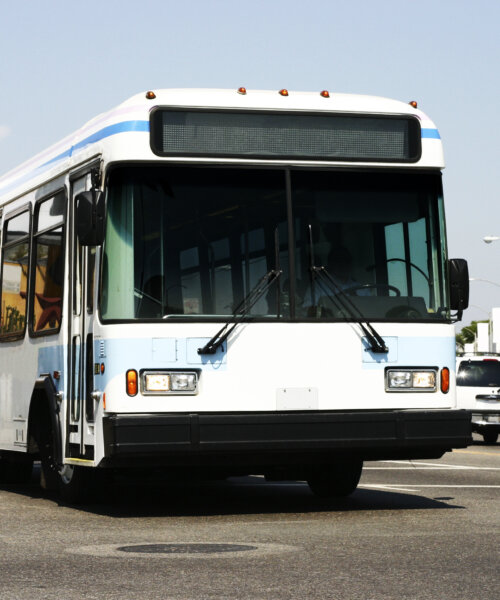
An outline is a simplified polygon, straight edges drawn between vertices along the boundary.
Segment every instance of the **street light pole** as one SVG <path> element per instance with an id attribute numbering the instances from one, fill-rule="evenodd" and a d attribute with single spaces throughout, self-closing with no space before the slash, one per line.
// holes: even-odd
<path id="1" fill-rule="evenodd" d="M 500 283 L 497 283 L 487 279 L 474 277 L 470 277 L 469 280 L 470 281 L 479 281 L 489 283 L 498 287 L 500 287 Z"/>

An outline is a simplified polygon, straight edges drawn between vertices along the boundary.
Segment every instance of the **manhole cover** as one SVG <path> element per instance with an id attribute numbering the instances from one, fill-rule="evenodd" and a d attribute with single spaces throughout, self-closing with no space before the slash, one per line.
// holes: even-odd
<path id="1" fill-rule="evenodd" d="M 234 544 L 214 543 L 210 544 L 196 543 L 186 543 L 182 544 L 168 543 L 162 544 L 151 544 L 141 545 L 123 546 L 116 549 L 122 552 L 137 553 L 166 554 L 206 554 L 213 553 L 236 552 L 256 550 L 257 546 Z"/>

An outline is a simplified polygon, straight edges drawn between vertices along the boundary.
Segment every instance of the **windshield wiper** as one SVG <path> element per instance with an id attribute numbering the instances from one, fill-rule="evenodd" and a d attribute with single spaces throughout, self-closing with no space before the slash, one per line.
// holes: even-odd
<path id="1" fill-rule="evenodd" d="M 319 267 L 315 266 L 312 227 L 310 224 L 309 227 L 310 265 L 311 277 L 311 291 L 312 301 L 315 305 L 315 283 L 316 277 L 321 288 L 332 302 L 336 302 L 341 308 L 343 308 L 354 321 L 359 324 L 369 343 L 369 349 L 375 353 L 388 353 L 389 350 L 384 340 L 362 313 L 349 296 L 335 281 L 324 266 Z"/>
<path id="2" fill-rule="evenodd" d="M 249 313 L 252 308 L 263 295 L 267 292 L 270 287 L 282 274 L 281 270 L 272 269 L 265 274 L 249 292 L 237 306 L 233 313 L 231 320 L 228 320 L 224 325 L 202 348 L 198 348 L 197 352 L 201 355 L 208 354 L 215 354 L 219 348 L 229 336 L 235 328 Z"/>
<path id="3" fill-rule="evenodd" d="M 352 319 L 360 326 L 370 345 L 369 349 L 375 353 L 388 353 L 389 350 L 384 340 L 371 324 L 364 316 L 356 305 L 335 281 L 324 266 L 319 267 L 313 266 L 312 269 L 313 278 L 318 275 L 318 283 L 329 299 L 336 303 L 347 312 Z"/>

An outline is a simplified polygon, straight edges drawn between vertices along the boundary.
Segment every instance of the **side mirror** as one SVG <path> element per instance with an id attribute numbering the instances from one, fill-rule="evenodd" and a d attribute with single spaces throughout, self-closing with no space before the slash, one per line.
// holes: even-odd
<path id="1" fill-rule="evenodd" d="M 469 275 L 467 261 L 463 259 L 449 259 L 449 266 L 450 290 L 450 309 L 458 311 L 458 318 L 461 319 L 461 313 L 468 307 L 469 301 Z"/>
<path id="2" fill-rule="evenodd" d="M 97 246 L 102 244 L 104 240 L 104 229 L 105 217 L 104 196 L 102 192 L 95 190 L 78 193 L 76 199 L 76 228 L 79 241 L 82 246 Z"/>

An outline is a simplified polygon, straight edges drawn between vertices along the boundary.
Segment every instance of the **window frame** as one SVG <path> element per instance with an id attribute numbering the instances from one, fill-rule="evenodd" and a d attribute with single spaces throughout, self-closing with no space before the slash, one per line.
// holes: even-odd
<path id="1" fill-rule="evenodd" d="M 109 199 L 110 175 L 115 169 L 122 169 L 128 166 L 137 167 L 158 167 L 167 166 L 172 168 L 181 167 L 196 169 L 218 169 L 267 170 L 283 172 L 287 181 L 286 186 L 287 213 L 290 217 L 288 223 L 288 263 L 290 279 L 294 282 L 296 277 L 295 268 L 296 238 L 294 228 L 294 208 L 292 200 L 292 185 L 290 179 L 295 172 L 305 172 L 313 170 L 318 172 L 363 173 L 422 175 L 426 174 L 435 177 L 436 182 L 441 181 L 442 173 L 440 169 L 431 168 L 419 170 L 402 165 L 386 165 L 382 168 L 370 166 L 348 166 L 343 165 L 325 166 L 316 165 L 312 168 L 300 165 L 268 164 L 234 164 L 223 161 L 200 163 L 193 163 L 180 160 L 173 160 L 167 162 L 150 162 L 122 161 L 111 164 L 106 173 L 104 189 L 107 203 Z M 103 291 L 104 285 L 103 274 L 105 241 L 101 249 L 101 259 L 98 271 L 98 290 L 96 312 L 102 324 L 112 324 L 169 323 L 181 324 L 190 323 L 251 322 L 255 321 L 263 323 L 338 323 L 353 322 L 352 319 L 335 318 L 323 320 L 296 315 L 275 317 L 270 316 L 262 318 L 251 315 L 235 318 L 230 314 L 222 316 L 202 315 L 192 316 L 179 314 L 175 319 L 159 321 L 155 318 L 139 318 L 131 319 L 103 317 Z M 440 240 L 439 247 L 442 251 L 446 246 L 446 231 L 444 227 L 441 231 L 443 204 L 441 183 L 436 183 L 436 200 L 440 198 L 435 207 L 435 232 L 440 230 Z M 393 323 L 452 323 L 451 317 L 441 316 L 435 319 L 421 318 L 402 319 L 370 318 L 370 322 Z M 448 285 L 446 274 L 441 271 L 445 265 L 446 251 L 442 258 L 444 264 L 438 263 L 438 274 L 442 294 Z M 290 289 L 291 300 L 294 300 L 294 289 Z"/>
<path id="2" fill-rule="evenodd" d="M 66 248 L 68 195 L 65 187 L 53 191 L 49 194 L 42 197 L 35 202 L 31 227 L 31 250 L 30 281 L 29 298 L 28 329 L 30 338 L 35 338 L 59 334 L 62 326 L 65 285 Z M 61 244 L 63 267 L 61 290 L 61 318 L 58 327 L 40 331 L 34 330 L 35 285 L 36 283 L 36 272 L 37 260 L 35 254 L 37 247 L 37 239 L 44 234 L 54 231 L 59 228 L 62 228 Z M 41 205 L 48 200 L 56 198 L 60 193 L 64 198 L 64 210 L 61 220 L 57 224 L 35 232 L 35 222 L 37 229 L 40 209 Z"/>
<path id="3" fill-rule="evenodd" d="M 2 333 L 0 328 L 0 343 L 15 341 L 24 339 L 26 332 L 29 316 L 29 305 L 32 253 L 32 241 L 31 237 L 33 224 L 32 223 L 33 212 L 31 203 L 27 202 L 18 208 L 6 214 L 3 219 L 1 230 L 2 235 L 1 238 L 2 243 L 1 250 L 0 279 L 0 320 L 2 315 L 1 308 L 3 300 L 3 279 L 5 250 L 22 242 L 17 241 L 4 244 L 5 236 L 5 231 L 9 221 L 14 218 L 26 212 L 28 213 L 29 219 L 28 232 L 26 236 L 26 240 L 28 244 L 28 259 L 26 285 L 25 312 L 25 320 L 23 330 L 12 333 Z"/>

